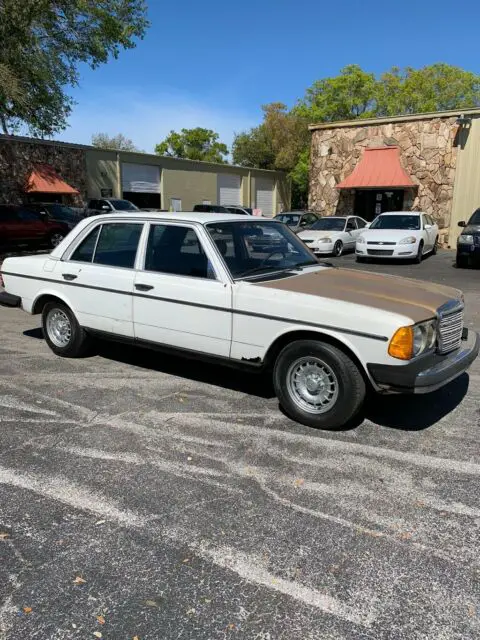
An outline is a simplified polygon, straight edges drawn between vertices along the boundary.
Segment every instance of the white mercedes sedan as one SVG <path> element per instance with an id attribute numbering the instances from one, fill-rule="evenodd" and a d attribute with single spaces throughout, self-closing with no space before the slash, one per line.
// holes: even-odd
<path id="1" fill-rule="evenodd" d="M 420 263 L 424 255 L 437 252 L 439 229 L 437 224 L 428 214 L 421 212 L 387 212 L 378 216 L 365 231 L 361 234 L 356 243 L 356 258 L 358 263 L 373 258 L 380 258 L 407 259 Z"/>
<path id="2" fill-rule="evenodd" d="M 368 224 L 364 219 L 354 216 L 347 216 L 343 217 L 335 216 L 329 216 L 321 219 L 314 223 L 308 230 L 300 232 L 298 236 L 315 254 L 340 256 L 347 249 L 353 250 L 358 237 Z"/>

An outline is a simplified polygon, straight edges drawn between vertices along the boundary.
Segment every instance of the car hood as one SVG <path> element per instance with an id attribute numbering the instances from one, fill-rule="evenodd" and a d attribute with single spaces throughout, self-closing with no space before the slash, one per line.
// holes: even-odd
<path id="1" fill-rule="evenodd" d="M 375 229 L 368 229 L 362 232 L 361 237 L 362 237 L 371 242 L 398 242 L 404 238 L 411 236 L 418 236 L 420 230 L 401 230 L 395 229 L 391 230 Z"/>
<path id="2" fill-rule="evenodd" d="M 437 284 L 424 282 L 400 277 L 339 268 L 331 268 L 273 281 L 255 283 L 256 286 L 337 300 L 379 309 L 411 318 L 414 324 L 433 317 L 437 309 L 450 300 L 461 300 L 462 292 L 456 289 Z"/>
<path id="3" fill-rule="evenodd" d="M 325 237 L 337 237 L 344 232 L 338 231 L 314 230 L 306 230 L 298 233 L 298 237 L 302 239 L 317 239 Z"/>
<path id="4" fill-rule="evenodd" d="M 471 235 L 475 235 L 480 234 L 480 225 L 467 225 L 461 232 L 461 234 L 465 235 L 467 234 Z"/>

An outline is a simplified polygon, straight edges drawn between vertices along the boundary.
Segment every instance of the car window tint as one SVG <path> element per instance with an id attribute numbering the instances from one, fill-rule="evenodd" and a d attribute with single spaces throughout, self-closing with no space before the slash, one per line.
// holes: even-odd
<path id="1" fill-rule="evenodd" d="M 26 209 L 19 209 L 17 214 L 19 219 L 23 221 L 38 221 L 39 219 L 39 215 L 34 212 L 30 210 Z"/>
<path id="2" fill-rule="evenodd" d="M 209 262 L 195 230 L 187 227 L 168 225 L 152 225 L 149 235 L 145 265 L 145 270 L 175 275 L 214 279 L 216 277 L 212 266 Z"/>
<path id="3" fill-rule="evenodd" d="M 93 256 L 98 236 L 100 229 L 99 225 L 89 234 L 86 237 L 80 244 L 77 248 L 72 255 L 70 259 L 74 261 L 87 262 L 93 262 Z"/>
<path id="4" fill-rule="evenodd" d="M 305 219 L 309 225 L 314 223 L 317 219 L 315 215 L 313 214 L 306 214 L 305 217 Z"/>
<path id="5" fill-rule="evenodd" d="M 350 218 L 347 222 L 346 229 L 347 231 L 356 230 L 357 228 L 356 223 L 354 218 Z"/>
<path id="6" fill-rule="evenodd" d="M 366 222 L 362 219 L 357 217 L 355 220 L 356 220 L 357 226 L 360 229 L 365 228 L 366 224 Z"/>
<path id="7" fill-rule="evenodd" d="M 138 245 L 143 226 L 142 224 L 128 223 L 118 223 L 114 224 L 106 224 L 102 225 L 93 261 L 94 263 L 109 266 L 128 268 L 134 267 Z"/>

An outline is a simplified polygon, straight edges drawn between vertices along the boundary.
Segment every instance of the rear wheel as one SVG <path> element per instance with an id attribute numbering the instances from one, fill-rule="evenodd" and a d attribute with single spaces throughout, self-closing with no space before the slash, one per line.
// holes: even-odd
<path id="1" fill-rule="evenodd" d="M 343 243 L 339 240 L 334 244 L 333 254 L 335 257 L 339 257 L 342 255 L 343 249 Z"/>
<path id="2" fill-rule="evenodd" d="M 332 345 L 314 340 L 300 340 L 287 345 L 280 353 L 275 363 L 273 376 L 275 392 L 283 409 L 293 419 L 302 424 L 316 428 L 332 430 L 340 429 L 348 424 L 359 412 L 364 402 L 366 391 L 365 381 L 357 365 L 343 351 Z"/>
<path id="3" fill-rule="evenodd" d="M 42 323 L 45 339 L 51 350 L 59 356 L 73 358 L 82 356 L 86 353 L 90 345 L 90 338 L 79 324 L 75 316 L 69 307 L 60 301 L 47 302 L 42 312 Z"/>

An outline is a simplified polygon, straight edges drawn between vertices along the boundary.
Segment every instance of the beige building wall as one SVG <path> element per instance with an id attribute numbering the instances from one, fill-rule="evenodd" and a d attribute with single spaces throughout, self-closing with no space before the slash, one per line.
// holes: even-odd
<path id="1" fill-rule="evenodd" d="M 87 179 L 87 189 L 89 198 L 101 198 L 101 189 L 112 189 L 113 197 L 121 197 L 121 193 L 117 157 L 117 152 L 113 151 L 93 150 L 87 150 L 86 155 Z"/>
<path id="2" fill-rule="evenodd" d="M 190 169 L 175 170 L 170 168 L 162 170 L 162 208 L 166 209 L 170 208 L 172 198 L 180 199 L 182 203 L 182 211 L 191 211 L 195 204 L 201 204 L 204 200 L 208 200 L 214 205 L 217 201 L 217 174 L 213 172 L 199 171 L 194 168 Z"/>
<path id="3" fill-rule="evenodd" d="M 461 230 L 458 226 L 458 221 L 466 221 L 476 209 L 480 207 L 480 119 L 474 118 L 471 123 L 460 130 L 459 135 L 458 157 L 453 199 L 452 216 L 449 239 L 449 244 L 452 248 L 456 246 L 456 242 Z"/>

